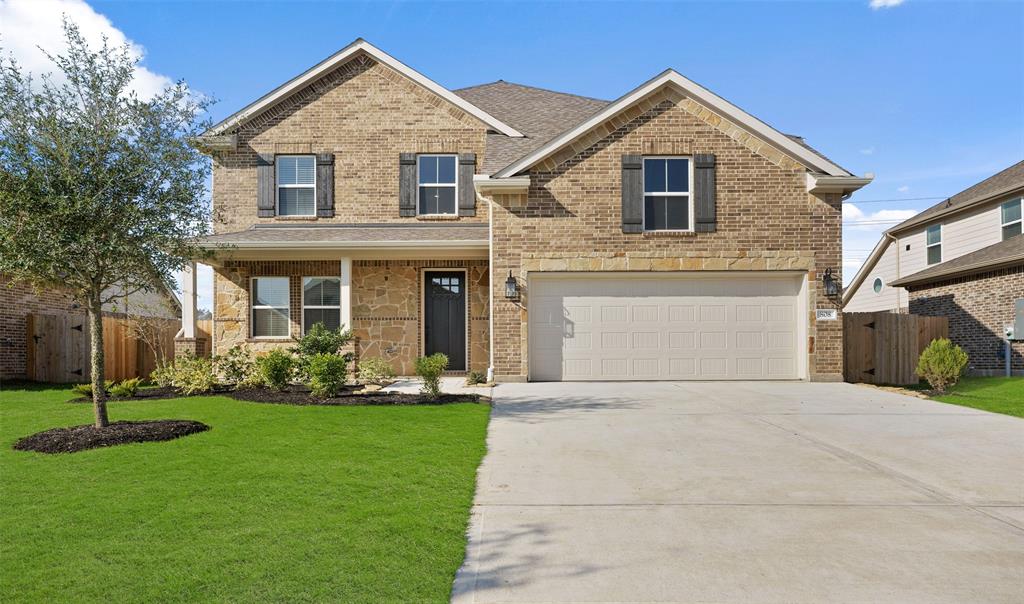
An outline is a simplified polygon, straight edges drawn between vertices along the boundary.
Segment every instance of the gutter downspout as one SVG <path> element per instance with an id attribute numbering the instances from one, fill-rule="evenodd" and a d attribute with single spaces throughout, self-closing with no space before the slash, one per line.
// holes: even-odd
<path id="1" fill-rule="evenodd" d="M 488 277 L 489 299 L 488 317 L 489 337 L 489 361 L 486 378 L 488 383 L 493 383 L 494 375 L 493 352 L 494 354 L 494 300 L 493 281 L 494 267 L 493 244 L 493 218 L 494 204 L 492 199 L 480 195 L 488 202 L 488 246 L 489 264 Z"/>

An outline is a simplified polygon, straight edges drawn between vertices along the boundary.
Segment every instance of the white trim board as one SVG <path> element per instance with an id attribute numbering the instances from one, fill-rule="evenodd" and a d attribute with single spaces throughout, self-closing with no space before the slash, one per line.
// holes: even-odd
<path id="1" fill-rule="evenodd" d="M 511 137 L 521 137 L 525 135 L 510 126 L 455 94 L 359 37 L 350 44 L 321 62 L 258 99 L 209 129 L 203 136 L 215 136 L 227 133 L 230 129 L 240 125 L 266 110 L 302 87 L 322 76 L 340 64 L 362 52 L 407 77 L 414 82 L 483 122 L 501 133 Z"/>
<path id="2" fill-rule="evenodd" d="M 668 69 L 617 100 L 590 118 L 521 159 L 494 174 L 492 178 L 501 178 L 518 174 L 566 146 L 580 136 L 665 86 L 671 86 L 770 143 L 807 166 L 833 176 L 853 176 L 849 172 L 820 155 L 801 145 L 767 124 L 673 70 Z"/>

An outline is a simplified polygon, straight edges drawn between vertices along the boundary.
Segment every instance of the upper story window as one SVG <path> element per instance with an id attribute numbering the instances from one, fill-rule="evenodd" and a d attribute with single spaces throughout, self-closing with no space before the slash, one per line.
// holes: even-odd
<path id="1" fill-rule="evenodd" d="M 302 301 L 303 313 L 303 333 L 307 332 L 317 323 L 322 323 L 328 330 L 335 331 L 340 327 L 341 300 L 340 291 L 340 278 L 334 277 L 304 277 Z"/>
<path id="2" fill-rule="evenodd" d="M 928 227 L 926 231 L 926 244 L 927 264 L 930 265 L 942 262 L 942 233 L 941 224 Z"/>
<path id="3" fill-rule="evenodd" d="M 251 282 L 252 320 L 252 338 L 285 338 L 289 336 L 290 312 L 289 277 L 253 277 Z"/>
<path id="4" fill-rule="evenodd" d="M 1001 211 L 1002 240 L 1006 240 L 1022 233 L 1022 199 L 1019 198 L 1002 204 Z"/>
<path id="5" fill-rule="evenodd" d="M 649 231 L 669 230 L 674 231 L 692 231 L 693 208 L 690 188 L 691 176 L 691 162 L 689 158 L 675 157 L 645 157 L 643 161 L 644 195 L 644 209 L 643 220 L 644 230 Z"/>
<path id="6" fill-rule="evenodd" d="M 417 159 L 418 186 L 417 191 L 417 201 L 418 213 L 422 215 L 456 215 L 457 183 L 457 157 L 453 155 L 420 155 Z"/>
<path id="7" fill-rule="evenodd" d="M 874 280 L 872 288 L 875 294 L 881 293 L 883 286 L 883 280 L 879 277 Z"/>
<path id="8" fill-rule="evenodd" d="M 316 216 L 316 161 L 314 155 L 283 155 L 276 157 L 277 199 L 277 216 Z"/>

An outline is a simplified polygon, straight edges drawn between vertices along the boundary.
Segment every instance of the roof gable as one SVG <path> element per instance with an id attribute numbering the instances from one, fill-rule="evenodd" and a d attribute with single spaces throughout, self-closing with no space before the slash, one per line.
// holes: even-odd
<path id="1" fill-rule="evenodd" d="M 203 136 L 216 136 L 224 134 L 245 123 L 286 99 L 293 93 L 301 89 L 347 61 L 364 53 L 380 63 L 386 65 L 419 85 L 471 115 L 490 127 L 506 136 L 513 137 L 523 137 L 519 131 L 463 98 L 448 90 L 364 40 L 360 38 L 321 62 L 258 99 L 209 129 Z"/>
<path id="2" fill-rule="evenodd" d="M 809 168 L 832 176 L 851 176 L 849 172 L 835 164 L 811 148 L 784 134 L 673 70 L 669 69 L 613 102 L 580 123 L 555 137 L 537 149 L 499 171 L 495 177 L 507 177 L 522 172 L 569 145 L 585 134 L 633 107 L 648 97 L 666 88 L 674 90 L 731 122 L 726 126 L 738 127 L 766 142 L 776 149 Z M 742 134 L 737 132 L 735 138 L 742 138 Z"/>

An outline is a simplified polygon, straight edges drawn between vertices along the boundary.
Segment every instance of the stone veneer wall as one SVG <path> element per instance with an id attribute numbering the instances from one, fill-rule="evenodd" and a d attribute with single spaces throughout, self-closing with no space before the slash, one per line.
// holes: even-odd
<path id="1" fill-rule="evenodd" d="M 982 274 L 963 277 L 925 285 L 908 287 L 910 295 L 909 309 L 912 314 L 931 316 L 944 316 L 949 318 L 949 338 L 969 354 L 969 372 L 976 375 L 1002 375 L 1005 370 L 1004 361 L 997 354 L 1003 346 L 1004 326 L 1015 324 L 1015 300 L 1024 299 L 1024 265 Z M 1024 375 L 1024 341 L 1014 341 L 1011 346 L 1012 371 Z"/>
<path id="2" fill-rule="evenodd" d="M 671 91 L 664 91 L 606 123 L 531 173 L 532 181 L 528 194 L 502 194 L 493 196 L 493 272 L 501 276 L 511 270 L 523 288 L 522 302 L 509 302 L 502 296 L 503 280 L 494 283 L 495 372 L 498 379 L 515 380 L 528 376 L 527 313 L 530 271 L 787 270 L 806 271 L 811 285 L 808 325 L 809 375 L 814 380 L 842 380 L 842 320 L 814 323 L 814 308 L 838 308 L 838 303 L 825 297 L 819 277 L 829 267 L 841 282 L 841 200 L 838 194 L 811 196 L 806 191 L 806 168 L 695 102 Z M 717 160 L 717 233 L 656 234 L 624 234 L 621 230 L 621 156 L 625 154 L 688 155 L 713 152 Z"/>
<path id="3" fill-rule="evenodd" d="M 27 341 L 27 315 L 31 313 L 52 314 L 85 314 L 85 309 L 74 306 L 74 300 L 70 295 L 55 288 L 50 288 L 37 292 L 30 286 L 20 282 L 16 284 L 0 275 L 0 379 L 26 379 Z"/>
<path id="4" fill-rule="evenodd" d="M 426 268 L 449 269 L 467 269 L 467 301 L 469 316 L 467 323 L 470 345 L 467 351 L 469 368 L 485 372 L 488 366 L 488 273 L 486 260 L 353 260 L 352 265 L 352 329 L 359 341 L 357 352 L 360 357 L 379 356 L 391 362 L 400 375 L 414 374 L 414 359 L 422 353 L 421 327 L 422 271 Z M 293 345 L 291 337 L 278 340 L 254 340 L 249 337 L 249 278 L 255 276 L 290 276 L 291 302 L 291 335 L 297 338 L 301 333 L 301 277 L 306 276 L 333 276 L 339 273 L 339 261 L 232 261 L 214 270 L 214 352 L 220 354 L 235 345 L 247 346 L 258 352 Z"/>
<path id="5" fill-rule="evenodd" d="M 395 71 L 364 54 L 350 60 L 244 125 L 238 132 L 238 151 L 216 153 L 213 162 L 213 186 L 214 232 L 221 233 L 242 230 L 254 224 L 416 223 L 439 218 L 399 217 L 399 153 L 476 153 L 478 173 L 483 161 L 488 126 Z M 256 193 L 257 186 L 256 163 L 258 153 L 293 154 L 334 153 L 334 218 L 297 217 L 257 218 Z M 478 203 L 476 217 L 444 217 L 439 220 L 466 222 L 488 222 L 486 204 Z"/>

